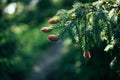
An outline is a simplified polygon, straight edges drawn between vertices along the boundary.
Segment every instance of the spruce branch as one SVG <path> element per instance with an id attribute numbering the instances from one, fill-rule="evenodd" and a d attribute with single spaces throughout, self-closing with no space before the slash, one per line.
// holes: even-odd
<path id="1" fill-rule="evenodd" d="M 81 42 L 81 40 L 79 27 L 78 24 L 79 26 L 79 19 L 77 18 L 75 26 L 76 28 L 77 35 L 79 40 L 79 45 Z"/>
<path id="2" fill-rule="evenodd" d="M 84 26 L 85 38 L 85 50 L 87 50 L 87 35 L 86 31 L 87 27 L 87 19 L 86 12 L 86 8 L 84 14 L 85 14 L 84 19 Z"/>
<path id="3" fill-rule="evenodd" d="M 120 9 L 120 5 L 114 5 L 108 8 L 109 9 L 116 8 Z"/>
<path id="4" fill-rule="evenodd" d="M 111 32 L 110 27 L 110 26 L 108 22 L 106 22 L 107 26 L 107 30 L 108 36 L 108 45 L 110 43 L 111 39 L 110 30 Z"/>

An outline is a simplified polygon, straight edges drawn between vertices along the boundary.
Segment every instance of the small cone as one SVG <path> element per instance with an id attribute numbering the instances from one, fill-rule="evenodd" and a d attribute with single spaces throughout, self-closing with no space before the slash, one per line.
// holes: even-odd
<path id="1" fill-rule="evenodd" d="M 52 28 L 48 27 L 44 27 L 40 29 L 42 32 L 48 32 L 52 31 Z"/>
<path id="2" fill-rule="evenodd" d="M 49 36 L 48 34 L 48 39 L 49 41 L 54 42 L 58 41 L 59 37 L 57 35 L 51 34 Z"/>
<path id="3" fill-rule="evenodd" d="M 51 17 L 48 21 L 48 23 L 53 24 L 57 24 L 55 23 L 59 22 L 60 18 L 58 17 L 53 17 L 52 19 Z"/>
<path id="4" fill-rule="evenodd" d="M 91 53 L 88 51 L 84 51 L 83 56 L 85 59 L 90 59 L 91 57 Z"/>

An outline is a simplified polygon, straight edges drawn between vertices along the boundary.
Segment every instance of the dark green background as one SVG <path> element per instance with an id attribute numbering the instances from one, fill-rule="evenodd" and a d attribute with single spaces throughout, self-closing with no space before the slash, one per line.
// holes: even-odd
<path id="1" fill-rule="evenodd" d="M 31 72 L 33 66 L 37 61 L 39 59 L 42 57 L 46 49 L 50 47 L 53 43 L 48 42 L 46 38 L 48 34 L 43 34 L 45 33 L 40 32 L 40 28 L 46 26 L 50 26 L 47 22 L 47 20 L 51 17 L 60 9 L 68 9 L 72 8 L 72 4 L 77 1 L 80 1 L 84 3 L 87 2 L 91 2 L 96 0 L 38 0 L 37 4 L 33 6 L 29 7 L 32 0 L 6 0 L 4 3 L 4 0 L 0 0 L 0 80 L 24 80 L 27 75 Z M 84 60 L 80 51 L 78 48 L 70 47 L 68 52 L 59 63 L 59 67 L 55 70 L 48 74 L 46 80 L 109 80 L 118 80 L 114 78 L 116 77 L 116 73 L 112 72 L 107 65 L 107 62 L 105 58 L 101 55 L 95 55 L 95 58 L 94 58 L 89 61 Z M 16 3 L 17 7 L 15 13 L 11 14 L 6 13 L 5 10 L 11 3 Z M 95 53 L 98 51 L 102 51 L 98 53 L 105 53 L 99 47 L 97 51 L 93 49 L 91 52 Z M 82 66 L 80 67 L 75 67 L 76 62 L 80 62 Z M 59 2 L 54 2 L 54 1 L 58 1 Z"/>

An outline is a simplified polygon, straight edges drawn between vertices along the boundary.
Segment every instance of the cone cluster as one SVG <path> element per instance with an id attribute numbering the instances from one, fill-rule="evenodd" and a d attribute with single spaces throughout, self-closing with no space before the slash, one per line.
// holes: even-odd
<path id="1" fill-rule="evenodd" d="M 49 41 L 54 42 L 58 41 L 59 40 L 59 36 L 54 34 L 49 34 L 47 38 L 48 38 Z M 60 18 L 58 17 L 52 17 L 54 18 L 50 18 L 48 21 L 49 24 L 55 24 L 59 22 L 60 20 Z M 46 33 L 49 32 L 50 32 L 54 29 L 51 27 L 43 27 L 39 30 Z"/>

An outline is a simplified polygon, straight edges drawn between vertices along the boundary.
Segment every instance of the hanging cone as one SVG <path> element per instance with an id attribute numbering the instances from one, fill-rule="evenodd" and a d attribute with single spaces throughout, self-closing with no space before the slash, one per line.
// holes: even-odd
<path id="1" fill-rule="evenodd" d="M 91 57 L 91 55 L 89 51 L 84 51 L 83 56 L 85 59 L 90 59 Z"/>

